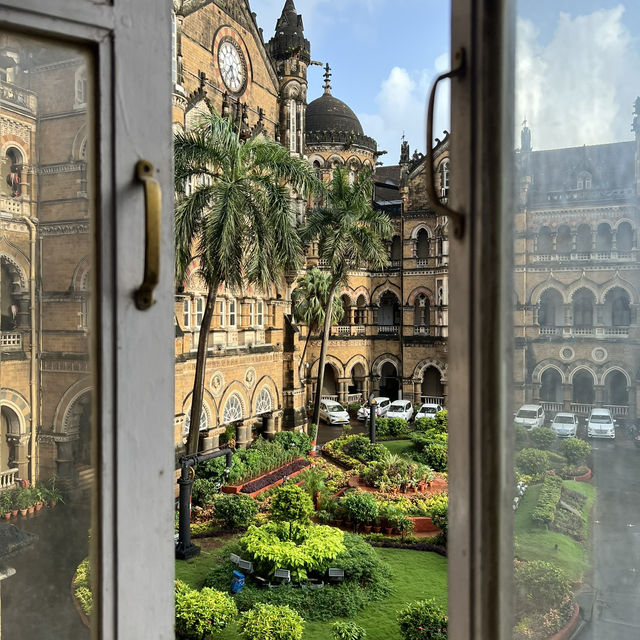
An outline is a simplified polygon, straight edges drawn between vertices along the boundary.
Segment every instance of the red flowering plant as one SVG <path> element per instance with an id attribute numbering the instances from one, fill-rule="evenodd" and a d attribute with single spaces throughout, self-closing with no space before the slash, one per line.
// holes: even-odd
<path id="1" fill-rule="evenodd" d="M 398 616 L 398 620 L 403 640 L 447 640 L 448 636 L 447 625 L 448 627 L 448 617 L 445 609 L 438 605 L 434 599 L 413 602 L 401 610 Z"/>

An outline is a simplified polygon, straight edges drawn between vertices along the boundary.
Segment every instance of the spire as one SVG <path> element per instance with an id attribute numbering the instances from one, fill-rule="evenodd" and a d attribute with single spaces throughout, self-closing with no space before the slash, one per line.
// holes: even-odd
<path id="1" fill-rule="evenodd" d="M 521 137 L 521 152 L 531 152 L 531 132 L 527 124 L 526 116 L 522 124 Z"/>
<path id="2" fill-rule="evenodd" d="M 281 15 L 276 24 L 274 37 L 268 43 L 271 55 L 278 60 L 287 59 L 291 56 L 291 52 L 295 50 L 299 51 L 302 60 L 308 64 L 310 60 L 310 44 L 308 40 L 304 38 L 304 30 L 302 16 L 298 14 L 295 6 L 293 0 L 286 0 Z"/>
<path id="3" fill-rule="evenodd" d="M 331 95 L 331 86 L 330 82 L 331 76 L 331 71 L 330 67 L 327 62 L 324 68 L 325 69 L 324 78 L 324 83 L 323 87 L 324 89 L 324 93 Z"/>
<path id="4" fill-rule="evenodd" d="M 408 141 L 406 140 L 404 131 L 402 137 L 401 148 L 400 159 L 399 164 L 408 164 L 409 162 L 410 150 Z"/>

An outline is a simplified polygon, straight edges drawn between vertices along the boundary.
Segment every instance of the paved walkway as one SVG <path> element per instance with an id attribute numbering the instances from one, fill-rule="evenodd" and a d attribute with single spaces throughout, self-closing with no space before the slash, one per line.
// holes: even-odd
<path id="1" fill-rule="evenodd" d="M 43 512 L 30 518 L 17 520 L 17 526 L 38 536 L 38 540 L 30 547 L 9 560 L 7 564 L 16 569 L 16 574 L 2 582 L 1 592 L 2 620 L 2 639 L 9 640 L 89 640 L 89 631 L 81 622 L 71 597 L 71 581 L 77 566 L 88 553 L 88 540 L 87 535 L 90 518 L 88 508 L 73 508 L 66 505 L 59 505 L 54 509 Z"/>

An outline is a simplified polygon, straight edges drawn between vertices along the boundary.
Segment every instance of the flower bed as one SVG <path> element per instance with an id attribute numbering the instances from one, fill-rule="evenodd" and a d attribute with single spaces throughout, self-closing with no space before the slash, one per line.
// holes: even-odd
<path id="1" fill-rule="evenodd" d="M 413 533 L 440 532 L 440 529 L 432 522 L 432 518 L 430 516 L 416 517 L 409 516 L 409 518 L 414 524 Z"/>
<path id="2" fill-rule="evenodd" d="M 242 493 L 254 497 L 272 487 L 279 485 L 287 478 L 291 478 L 296 476 L 313 463 L 304 458 L 299 458 L 288 463 L 277 469 L 248 482 L 240 485 L 226 485 L 221 488 L 222 492 L 227 493 Z"/>

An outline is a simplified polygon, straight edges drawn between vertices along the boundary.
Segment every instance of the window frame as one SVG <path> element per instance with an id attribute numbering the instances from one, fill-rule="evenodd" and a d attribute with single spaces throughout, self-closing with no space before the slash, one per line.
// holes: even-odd
<path id="1" fill-rule="evenodd" d="M 456 294 L 449 301 L 449 333 L 456 338 L 449 348 L 449 388 L 461 390 L 455 402 L 450 402 L 449 490 L 450 494 L 448 559 L 449 571 L 449 639 L 454 640 L 506 640 L 511 637 L 511 591 L 513 558 L 503 552 L 513 546 L 511 494 L 512 466 L 510 456 L 512 430 L 506 429 L 510 400 L 512 337 L 512 275 L 510 267 L 513 248 L 511 222 L 513 199 L 515 4 L 506 0 L 452 0 L 452 68 L 456 51 L 465 48 L 465 70 L 451 80 L 451 139 L 450 170 L 456 185 L 450 192 L 449 207 L 465 214 L 465 235 L 460 239 L 449 233 L 449 285 Z"/>

